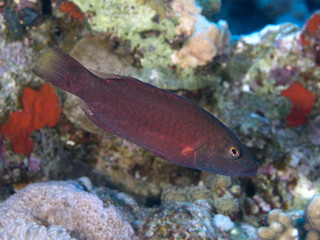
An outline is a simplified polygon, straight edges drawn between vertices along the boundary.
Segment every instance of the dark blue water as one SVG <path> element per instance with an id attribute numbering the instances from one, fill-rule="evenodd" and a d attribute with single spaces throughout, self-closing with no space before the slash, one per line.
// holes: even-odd
<path id="1" fill-rule="evenodd" d="M 320 9 L 320 0 L 222 0 L 222 6 L 219 13 L 211 16 L 206 16 L 209 20 L 216 21 L 220 19 L 228 20 L 227 21 L 232 34 L 247 34 L 261 29 L 267 24 L 276 24 L 284 22 L 291 22 L 296 24 L 302 26 L 306 20 L 315 10 Z"/>

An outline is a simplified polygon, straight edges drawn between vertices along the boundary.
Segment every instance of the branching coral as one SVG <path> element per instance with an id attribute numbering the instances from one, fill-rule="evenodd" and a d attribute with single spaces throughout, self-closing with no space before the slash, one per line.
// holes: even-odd
<path id="1" fill-rule="evenodd" d="M 320 240 L 320 195 L 315 195 L 311 200 L 307 206 L 305 211 L 295 216 L 294 211 L 290 213 L 285 213 L 279 209 L 275 209 L 270 212 L 267 219 L 268 227 L 260 227 L 258 230 L 259 239 L 264 240 L 297 240 L 299 236 L 306 235 L 303 239 L 310 240 Z"/>
<path id="2" fill-rule="evenodd" d="M 7 224 L 14 220 L 21 220 L 27 223 L 32 221 L 38 224 L 47 225 L 61 225 L 69 231 L 76 233 L 83 238 L 90 240 L 136 239 L 132 227 L 122 217 L 116 208 L 111 205 L 107 207 L 103 207 L 103 202 L 95 195 L 83 191 L 77 182 L 71 181 L 66 182 L 57 182 L 37 183 L 29 185 L 2 203 L 0 207 L 0 228 L 5 228 Z"/>
<path id="3" fill-rule="evenodd" d="M 11 140 L 13 146 L 13 150 L 18 153 L 22 153 L 29 156 L 33 149 L 33 143 L 30 139 L 31 133 L 34 130 L 38 130 L 42 128 L 47 126 L 52 127 L 56 125 L 60 118 L 62 110 L 60 106 L 60 101 L 52 86 L 47 83 L 37 91 L 30 88 L 25 88 L 22 100 L 24 108 L 20 111 L 13 112 L 10 116 L 8 122 L 1 126 L 0 133 L 4 135 Z"/>
<path id="4" fill-rule="evenodd" d="M 298 238 L 298 231 L 297 229 L 293 227 L 293 224 L 291 216 L 290 216 L 279 209 L 274 209 L 276 210 L 273 210 L 269 213 L 267 221 L 269 225 L 268 227 L 263 227 L 259 228 L 258 233 L 259 238 L 262 240 L 297 240 Z"/>

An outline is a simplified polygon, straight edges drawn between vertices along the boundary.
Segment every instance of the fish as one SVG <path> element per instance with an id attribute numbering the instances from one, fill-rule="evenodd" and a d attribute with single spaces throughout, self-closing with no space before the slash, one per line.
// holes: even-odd
<path id="1" fill-rule="evenodd" d="M 214 116 L 204 109 L 187 99 L 167 90 L 161 89 L 132 77 L 100 72 L 85 68 L 82 64 L 60 49 L 53 47 L 48 47 L 36 62 L 32 70 L 36 75 L 60 89 L 75 95 L 81 99 L 81 106 L 88 118 L 96 125 L 105 131 L 134 143 L 149 151 L 155 155 L 171 163 L 181 166 L 222 175 L 235 176 L 254 176 L 258 170 L 258 164 L 245 145 L 241 143 L 234 133 Z"/>

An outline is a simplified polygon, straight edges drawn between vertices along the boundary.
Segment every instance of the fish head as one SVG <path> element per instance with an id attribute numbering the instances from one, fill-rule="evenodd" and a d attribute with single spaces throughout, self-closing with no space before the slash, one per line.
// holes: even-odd
<path id="1" fill-rule="evenodd" d="M 206 171 L 223 175 L 234 176 L 252 176 L 256 174 L 258 170 L 258 165 L 256 161 L 249 151 L 238 139 L 229 129 L 225 129 L 224 133 L 215 135 L 215 137 L 209 140 L 198 149 L 197 149 L 195 157 L 195 162 L 198 169 Z"/>

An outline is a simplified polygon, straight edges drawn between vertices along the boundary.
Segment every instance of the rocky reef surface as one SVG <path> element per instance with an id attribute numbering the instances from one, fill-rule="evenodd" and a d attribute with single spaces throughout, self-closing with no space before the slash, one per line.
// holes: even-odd
<path id="1" fill-rule="evenodd" d="M 320 239 L 319 201 L 320 187 L 320 84 L 320 12 L 314 11 L 318 1 L 247 1 L 265 13 L 264 18 L 275 24 L 261 27 L 258 31 L 244 35 L 233 35 L 236 17 L 223 19 L 230 4 L 242 1 L 151 0 L 67 1 L 0 1 L 0 211 L 0 239 L 16 239 L 18 235 L 28 239 L 143 239 L 263 239 Z M 59 46 L 91 70 L 133 76 L 159 87 L 168 89 L 195 102 L 216 116 L 237 135 L 259 162 L 260 168 L 257 176 L 242 178 L 215 175 L 173 165 L 127 141 L 103 132 L 88 120 L 75 97 L 47 85 L 31 72 L 33 63 L 47 45 Z M 291 20 L 284 23 L 281 19 Z"/>

